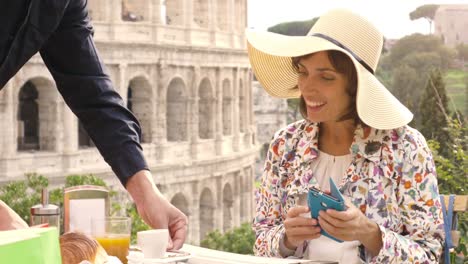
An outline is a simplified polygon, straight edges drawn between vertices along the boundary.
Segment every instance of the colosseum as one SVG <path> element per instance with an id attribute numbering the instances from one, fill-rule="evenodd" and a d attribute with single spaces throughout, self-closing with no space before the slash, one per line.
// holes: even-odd
<path id="1" fill-rule="evenodd" d="M 251 95 L 252 75 L 249 69 L 244 32 L 246 25 L 247 0 L 133 0 L 129 1 L 105 0 L 88 0 L 89 13 L 95 30 L 94 39 L 112 81 L 130 109 L 142 124 L 142 145 L 158 186 L 170 201 L 188 215 L 190 223 L 187 242 L 198 244 L 208 231 L 215 229 L 226 230 L 252 218 L 252 196 L 255 158 L 258 152 Z M 52 78 L 39 55 L 35 55 L 0 92 L 0 121 L 3 125 L 0 136 L 0 183 L 23 178 L 24 173 L 36 172 L 48 177 L 53 184 L 62 184 L 65 175 L 91 173 L 103 177 L 116 187 L 120 184 L 59 94 Z"/>

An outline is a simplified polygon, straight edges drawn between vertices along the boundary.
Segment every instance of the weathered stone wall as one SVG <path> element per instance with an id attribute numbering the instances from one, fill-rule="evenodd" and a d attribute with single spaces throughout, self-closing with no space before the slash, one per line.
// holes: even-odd
<path id="1" fill-rule="evenodd" d="M 245 20 L 239 20 L 235 12 L 245 13 L 246 1 L 184 0 L 166 0 L 163 7 L 163 1 L 145 0 L 120 1 L 110 0 L 89 0 L 90 13 L 95 29 L 95 41 L 113 84 L 141 123 L 143 135 L 143 148 L 156 182 L 168 199 L 188 215 L 190 220 L 188 242 L 197 244 L 207 231 L 215 229 L 223 230 L 251 220 L 254 165 L 257 149 L 253 119 L 251 75 L 248 62 L 243 31 Z M 105 178 L 116 188 L 121 188 L 115 176 L 92 144 L 78 144 L 80 135 L 78 122 L 57 91 L 54 81 L 40 58 L 36 54 L 0 92 L 0 123 L 4 125 L 0 131 L 0 183 L 23 178 L 24 173 L 35 172 L 50 177 L 52 185 L 62 184 L 65 175 L 92 173 Z M 37 106 L 38 131 L 32 131 L 38 135 L 37 146 L 32 146 L 19 142 L 25 136 L 25 129 L 18 117 L 20 92 L 27 82 L 37 93 L 37 99 L 26 99 Z M 214 10 L 223 11 L 219 15 Z"/>

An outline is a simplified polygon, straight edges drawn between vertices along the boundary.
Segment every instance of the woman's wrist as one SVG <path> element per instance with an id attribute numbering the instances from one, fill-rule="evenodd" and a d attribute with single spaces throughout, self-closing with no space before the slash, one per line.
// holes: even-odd
<path id="1" fill-rule="evenodd" d="M 297 246 L 294 246 L 288 239 L 287 235 L 285 233 L 283 240 L 284 245 L 287 249 L 292 250 L 296 250 L 297 248 Z"/>
<path id="2" fill-rule="evenodd" d="M 367 218 L 366 224 L 365 222 L 364 228 L 360 229 L 362 230 L 359 240 L 369 253 L 373 256 L 374 256 L 378 255 L 383 245 L 382 236 L 379 226 L 374 222 L 368 219 Z"/>

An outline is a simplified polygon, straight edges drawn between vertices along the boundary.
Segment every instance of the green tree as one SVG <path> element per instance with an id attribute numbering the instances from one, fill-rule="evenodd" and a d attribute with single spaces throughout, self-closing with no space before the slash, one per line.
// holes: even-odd
<path id="1" fill-rule="evenodd" d="M 428 144 L 432 151 L 437 171 L 439 192 L 442 194 L 449 194 L 468 195 L 468 157 L 467 153 L 468 135 L 468 128 L 464 126 L 461 120 L 457 119 L 449 118 L 447 127 L 452 143 L 448 146 L 449 150 L 447 155 L 443 156 L 440 152 L 441 147 L 438 141 L 432 140 L 428 140 Z M 459 230 L 461 234 L 459 245 L 451 255 L 452 263 L 467 263 L 463 259 L 459 262 L 454 262 L 455 255 L 468 256 L 467 246 L 468 240 L 468 214 L 467 212 L 458 215 Z"/>
<path id="2" fill-rule="evenodd" d="M 422 118 L 420 115 L 420 103 L 423 92 L 427 82 L 427 77 L 433 69 L 439 69 L 444 73 L 455 57 L 455 50 L 445 47 L 443 43 L 439 37 L 419 34 L 412 34 L 397 41 L 388 54 L 382 56 L 381 67 L 378 71 L 378 76 L 385 76 L 384 82 L 394 95 L 414 113 L 414 118 L 411 125 L 416 127 L 417 129 L 421 129 Z"/>
<path id="3" fill-rule="evenodd" d="M 314 18 L 309 20 L 303 21 L 296 21 L 281 23 L 274 26 L 268 28 L 268 31 L 280 34 L 291 36 L 305 36 L 316 22 L 319 18 Z"/>
<path id="4" fill-rule="evenodd" d="M 462 60 L 468 60 L 468 44 L 466 44 L 460 43 L 460 44 L 456 46 L 457 53 L 457 57 Z"/>
<path id="5" fill-rule="evenodd" d="M 388 56 L 385 57 L 386 62 L 384 63 L 392 68 L 397 67 L 406 63 L 408 61 L 404 61 L 404 58 L 409 55 L 416 53 L 434 53 L 438 54 L 438 59 L 443 70 L 446 70 L 455 57 L 456 55 L 456 51 L 445 46 L 441 38 L 437 36 L 428 35 L 424 35 L 417 33 L 410 35 L 406 36 L 397 41 L 392 48 Z"/>
<path id="6" fill-rule="evenodd" d="M 288 110 L 287 121 L 289 123 L 295 122 L 296 121 L 303 118 L 300 112 L 299 105 L 299 99 L 297 98 L 289 98 L 291 99 L 287 99 Z"/>
<path id="7" fill-rule="evenodd" d="M 468 128 L 462 124 L 459 120 L 450 118 L 447 127 L 452 144 L 448 146 L 449 150 L 449 154 L 445 156 L 440 152 L 441 144 L 433 139 L 428 140 L 428 144 L 432 152 L 436 166 L 438 180 L 439 192 L 442 194 L 451 194 L 468 195 L 468 161 L 467 146 L 468 138 L 467 136 Z"/>
<path id="8" fill-rule="evenodd" d="M 457 57 L 461 62 L 462 66 L 462 69 L 465 69 L 467 64 L 468 64 L 468 44 L 466 44 L 460 43 L 460 44 L 456 46 L 457 53 Z"/>
<path id="9" fill-rule="evenodd" d="M 65 182 L 65 188 L 82 185 L 93 185 L 107 187 L 107 185 L 103 179 L 92 174 L 85 174 L 83 175 L 70 175 L 66 177 Z"/>
<path id="10" fill-rule="evenodd" d="M 378 67 L 377 67 L 375 75 L 384 86 L 390 89 L 391 87 L 392 79 L 393 77 L 391 73 L 389 65 L 387 65 L 388 61 L 384 58 L 388 57 L 389 52 L 382 54 L 380 62 Z"/>
<path id="11" fill-rule="evenodd" d="M 413 11 L 409 14 L 411 20 L 416 20 L 420 18 L 425 18 L 429 23 L 429 34 L 432 34 L 432 23 L 434 19 L 435 14 L 439 6 L 440 5 L 422 5 L 424 6 L 420 6 Z"/>
<path id="12" fill-rule="evenodd" d="M 428 73 L 435 69 L 445 69 L 449 66 L 442 64 L 446 63 L 441 57 L 441 55 L 436 52 L 417 52 L 415 53 L 411 53 L 404 57 L 401 61 L 401 65 L 406 65 L 414 69 L 418 69 L 418 72 L 423 72 Z"/>
<path id="13" fill-rule="evenodd" d="M 126 210 L 127 216 L 128 216 L 132 219 L 131 234 L 131 244 L 136 244 L 137 232 L 147 230 L 151 229 L 149 228 L 151 227 L 147 225 L 139 215 L 137 211 L 136 206 L 134 203 L 130 203 L 126 205 Z"/>
<path id="14" fill-rule="evenodd" d="M 397 68 L 393 70 L 392 79 L 392 84 L 389 88 L 394 95 L 406 106 L 412 111 L 415 116 L 419 116 L 419 107 L 418 100 L 415 100 L 420 92 L 416 87 L 423 87 L 423 80 L 415 69 L 407 65 L 402 65 Z M 412 125 L 417 121 L 413 118 Z"/>
<path id="15" fill-rule="evenodd" d="M 29 224 L 30 222 L 30 208 L 35 205 L 41 203 L 41 198 L 42 188 L 46 188 L 48 185 L 48 180 L 44 176 L 34 173 L 30 173 L 25 175 L 26 179 L 19 181 L 13 181 L 6 184 L 0 187 L 0 200 L 4 201 L 7 205 L 11 207 L 19 216 Z"/>
<path id="16" fill-rule="evenodd" d="M 448 126 L 447 120 L 449 119 L 448 104 L 448 100 L 441 72 L 438 70 L 433 70 L 430 75 L 423 95 L 420 102 L 421 125 L 420 132 L 428 139 L 433 139 L 440 143 L 440 153 L 445 156 L 449 155 L 450 149 L 451 139 L 447 128 Z"/>
<path id="17" fill-rule="evenodd" d="M 465 105 L 468 100 L 468 75 L 466 75 L 464 79 L 465 87 Z M 465 106 L 465 111 L 464 115 L 468 120 L 468 107 Z"/>
<path id="18" fill-rule="evenodd" d="M 253 247 L 255 240 L 255 234 L 252 229 L 250 223 L 243 223 L 240 227 L 230 230 L 223 234 L 217 230 L 212 232 L 208 233 L 205 239 L 201 241 L 201 246 L 207 248 L 223 251 L 242 254 L 253 254 Z"/>

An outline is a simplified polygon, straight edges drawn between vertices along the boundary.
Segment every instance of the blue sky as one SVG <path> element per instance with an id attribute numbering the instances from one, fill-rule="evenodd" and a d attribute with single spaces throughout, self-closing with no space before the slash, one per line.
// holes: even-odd
<path id="1" fill-rule="evenodd" d="M 320 15 L 328 10 L 335 8 L 347 8 L 365 17 L 375 24 L 383 33 L 388 38 L 399 38 L 417 32 L 427 34 L 429 31 L 429 24 L 425 19 L 421 19 L 413 21 L 409 20 L 409 13 L 414 10 L 419 6 L 426 4 L 468 4 L 468 0 L 441 0 L 432 2 L 427 0 L 248 0 L 248 27 L 253 27 L 259 29 L 266 29 L 271 26 L 281 22 L 297 20 L 306 20 Z"/>

